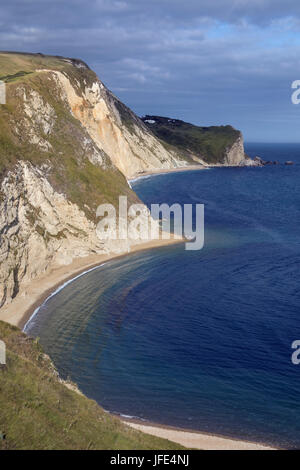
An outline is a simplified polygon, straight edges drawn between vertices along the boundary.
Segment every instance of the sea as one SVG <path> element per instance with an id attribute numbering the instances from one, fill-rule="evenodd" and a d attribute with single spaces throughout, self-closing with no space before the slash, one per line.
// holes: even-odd
<path id="1" fill-rule="evenodd" d="M 131 182 L 134 190 L 146 204 L 158 203 L 205 204 L 205 246 L 199 251 L 185 250 L 185 244 L 172 245 L 134 254 L 108 262 L 69 283 L 46 301 L 26 327 L 26 333 L 38 338 L 44 349 L 51 357 L 61 376 L 77 383 L 82 392 L 99 403 L 106 411 L 147 421 L 262 443 L 289 449 L 300 448 L 300 366 L 292 362 L 293 342 L 300 338 L 300 144 L 275 144 L 247 143 L 244 150 L 252 157 L 258 155 L 267 160 L 277 160 L 281 164 L 255 168 L 223 168 L 156 175 Z M 284 166 L 286 160 L 294 160 L 294 165 Z"/>

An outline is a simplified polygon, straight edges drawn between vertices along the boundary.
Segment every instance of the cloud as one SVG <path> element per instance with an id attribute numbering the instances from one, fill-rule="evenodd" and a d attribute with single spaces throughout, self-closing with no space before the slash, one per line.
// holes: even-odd
<path id="1" fill-rule="evenodd" d="M 151 113 L 168 115 L 203 124 L 230 123 L 243 129 L 247 138 L 262 138 L 262 134 L 284 139 L 296 139 L 298 134 L 297 112 L 290 103 L 290 82 L 299 78 L 298 73 L 300 62 L 300 3 L 290 0 L 221 0 L 208 1 L 190 0 L 151 0 L 92 0 L 87 3 L 80 0 L 12 0 L 0 6 L 0 41 L 2 50 L 20 50 L 80 57 L 96 70 L 100 78 L 130 106 L 140 114 Z M 285 116 L 292 116 L 288 126 L 279 126 L 279 113 Z M 266 125 L 256 124 L 258 116 Z"/>

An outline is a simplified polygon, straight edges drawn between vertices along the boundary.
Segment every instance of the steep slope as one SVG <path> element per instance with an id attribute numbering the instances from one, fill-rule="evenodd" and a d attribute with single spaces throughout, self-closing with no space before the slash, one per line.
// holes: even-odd
<path id="1" fill-rule="evenodd" d="M 243 138 L 241 132 L 228 125 L 222 126 L 200 127 L 180 120 L 157 116 L 147 115 L 141 119 L 149 128 L 164 144 L 167 148 L 181 153 L 186 159 L 210 165 L 220 165 L 227 166 L 248 165 L 253 162 L 245 155 L 243 143 Z"/>
<path id="2" fill-rule="evenodd" d="M 123 424 L 120 420 L 109 415 L 93 401 L 78 393 L 74 385 L 62 382 L 48 356 L 44 354 L 39 344 L 22 333 L 18 329 L 0 321 L 0 339 L 6 343 L 7 357 L 6 366 L 0 365 L 0 449 L 79 449 L 181 449 L 180 445 L 168 441 L 135 431 Z"/>

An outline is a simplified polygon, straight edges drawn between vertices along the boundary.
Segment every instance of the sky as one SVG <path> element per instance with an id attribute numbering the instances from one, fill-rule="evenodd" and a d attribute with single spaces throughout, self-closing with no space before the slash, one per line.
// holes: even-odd
<path id="1" fill-rule="evenodd" d="M 0 50 L 35 52 L 81 58 L 95 70 L 101 80 L 125 103 L 139 115 L 151 114 L 171 117 L 206 126 L 211 125 L 231 124 L 242 131 L 247 142 L 300 142 L 300 106 L 291 103 L 291 85 L 294 80 L 300 80 L 300 0 L 80 0 L 11 0 L 0 4 Z"/>

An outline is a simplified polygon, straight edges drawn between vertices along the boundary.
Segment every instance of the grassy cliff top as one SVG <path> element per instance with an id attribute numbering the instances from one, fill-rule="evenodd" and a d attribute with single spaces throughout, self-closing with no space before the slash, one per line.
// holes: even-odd
<path id="1" fill-rule="evenodd" d="M 7 366 L 0 366 L 0 450 L 9 449 L 180 449 L 180 445 L 136 431 L 126 426 L 118 419 L 108 414 L 92 400 L 68 388 L 60 380 L 49 358 L 43 352 L 38 342 L 30 338 L 18 329 L 0 321 L 0 339 L 6 343 L 7 353 Z"/>
<path id="2" fill-rule="evenodd" d="M 86 63 L 79 59 L 67 58 L 59 56 L 46 55 L 39 53 L 30 53 L 12 52 L 0 51 L 0 80 L 10 83 L 10 82 L 23 80 L 28 75 L 35 73 L 36 70 L 47 69 L 70 72 L 75 67 L 85 71 L 86 78 L 87 77 L 95 78 L 95 73 L 90 69 Z"/>
<path id="3" fill-rule="evenodd" d="M 183 153 L 186 157 L 193 155 L 202 159 L 208 163 L 221 163 L 223 162 L 226 149 L 232 146 L 233 144 L 242 133 L 229 125 L 223 126 L 216 126 L 204 127 L 198 126 L 179 120 L 166 117 L 145 115 L 142 119 L 152 132 L 167 146 L 172 147 L 178 151 Z"/>

